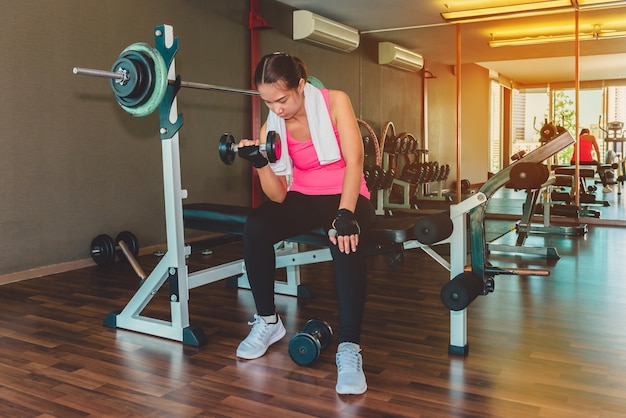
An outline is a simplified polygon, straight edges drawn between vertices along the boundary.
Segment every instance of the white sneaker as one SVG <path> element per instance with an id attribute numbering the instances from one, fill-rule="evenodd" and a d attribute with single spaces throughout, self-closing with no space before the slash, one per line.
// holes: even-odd
<path id="1" fill-rule="evenodd" d="M 272 324 L 266 323 L 261 316 L 254 314 L 254 321 L 247 323 L 253 327 L 249 334 L 239 345 L 236 352 L 237 357 L 250 360 L 260 357 L 264 354 L 270 346 L 284 337 L 286 333 L 286 331 L 280 318 L 277 314 L 277 322 Z"/>
<path id="2" fill-rule="evenodd" d="M 362 367 L 362 360 L 361 349 L 358 344 L 347 342 L 339 344 L 336 356 L 336 362 L 338 370 L 338 375 L 336 387 L 337 394 L 355 394 L 353 395 L 363 394 L 367 389 L 366 379 Z"/>
<path id="3" fill-rule="evenodd" d="M 610 193 L 612 192 L 612 188 L 608 186 L 605 186 L 603 189 L 603 193 Z"/>

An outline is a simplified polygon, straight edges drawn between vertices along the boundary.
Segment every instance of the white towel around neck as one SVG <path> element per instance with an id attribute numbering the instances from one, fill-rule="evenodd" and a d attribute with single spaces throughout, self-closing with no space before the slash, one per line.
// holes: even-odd
<path id="1" fill-rule="evenodd" d="M 329 164 L 337 161 L 341 159 L 341 154 L 329 112 L 322 92 L 317 88 L 309 83 L 306 83 L 304 89 L 304 104 L 307 115 L 309 129 L 313 145 L 321 165 Z M 267 132 L 271 131 L 275 131 L 280 135 L 282 151 L 281 156 L 276 163 L 269 164 L 273 171 L 278 175 L 283 175 L 290 176 L 292 172 L 292 163 L 288 153 L 288 148 L 285 121 L 275 113 L 270 110 L 268 115 L 266 127 Z"/>

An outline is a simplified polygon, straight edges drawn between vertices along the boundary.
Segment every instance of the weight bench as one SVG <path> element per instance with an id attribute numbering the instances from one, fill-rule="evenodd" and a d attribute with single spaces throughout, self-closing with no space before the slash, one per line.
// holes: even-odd
<path id="1" fill-rule="evenodd" d="M 247 216 L 253 211 L 252 207 L 247 207 L 207 203 L 184 204 L 183 213 L 185 228 L 199 230 L 224 233 L 236 235 L 242 235 Z M 401 217 L 387 217 L 378 215 L 371 226 L 360 235 L 360 244 L 368 256 L 387 253 L 396 250 L 398 245 L 413 238 L 413 229 L 416 219 L 421 216 Z M 327 234 L 321 227 L 306 233 L 290 238 L 286 241 L 319 246 L 328 246 L 329 242 Z"/>
<path id="2" fill-rule="evenodd" d="M 579 199 L 581 204 L 597 204 L 605 206 L 610 206 L 609 202 L 605 200 L 597 200 L 595 194 L 591 191 L 595 190 L 595 186 L 587 187 L 587 179 L 594 179 L 597 171 L 601 178 L 603 185 L 605 185 L 604 174 L 612 166 L 608 165 L 602 165 L 598 166 L 594 165 L 585 165 L 583 166 L 579 166 Z M 558 167 L 553 171 L 558 175 L 566 175 L 575 176 L 575 166 L 567 166 L 565 167 Z"/>
<path id="3" fill-rule="evenodd" d="M 327 233 L 321 228 L 306 233 L 292 237 L 276 245 L 277 268 L 286 267 L 287 283 L 276 282 L 275 289 L 277 293 L 301 297 L 309 297 L 310 293 L 307 288 L 300 284 L 299 267 L 301 265 L 332 260 Z M 387 254 L 389 266 L 393 268 L 397 263 L 401 262 L 404 250 L 403 243 L 414 239 L 413 230 L 417 216 L 395 218 L 382 216 L 377 216 L 373 224 L 361 234 L 359 247 L 368 257 L 383 254 Z M 208 203 L 195 203 L 183 206 L 183 216 L 185 228 L 241 236 L 248 216 L 254 208 L 248 207 Z M 235 287 L 249 288 L 244 266 L 242 261 L 242 271 L 233 279 L 238 279 Z M 298 244 L 306 244 L 322 248 L 299 253 Z"/>

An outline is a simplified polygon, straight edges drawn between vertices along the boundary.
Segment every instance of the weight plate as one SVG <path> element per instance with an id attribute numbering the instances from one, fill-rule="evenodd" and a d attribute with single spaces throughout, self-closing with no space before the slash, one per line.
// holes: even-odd
<path id="1" fill-rule="evenodd" d="M 554 125 L 550 123 L 547 123 L 542 126 L 540 134 L 541 136 L 541 142 L 545 142 L 549 141 L 555 137 L 556 133 L 556 129 Z"/>
<path id="2" fill-rule="evenodd" d="M 280 135 L 274 131 L 268 131 L 266 139 L 266 154 L 269 162 L 274 163 L 280 159 L 282 152 L 282 148 Z"/>
<path id="3" fill-rule="evenodd" d="M 151 77 L 153 87 L 150 92 L 151 94 L 144 103 L 136 106 L 128 106 L 118 100 L 118 104 L 128 113 L 136 117 L 141 117 L 149 115 L 157 109 L 164 98 L 168 84 L 167 74 L 168 70 L 167 66 L 162 56 L 156 49 L 145 43 L 135 43 L 127 47 L 120 55 L 123 57 L 127 52 L 132 51 L 141 54 L 148 58 L 150 62 L 145 77 Z"/>
<path id="4" fill-rule="evenodd" d="M 111 71 L 127 70 L 128 80 L 125 86 L 116 80 L 110 80 L 118 101 L 125 106 L 135 108 L 147 102 L 154 90 L 154 72 L 152 69 L 153 65 L 152 60 L 148 58 L 145 54 L 135 51 L 124 51 L 118 60 L 117 65 L 119 69 Z"/>
<path id="5" fill-rule="evenodd" d="M 136 237 L 132 232 L 128 231 L 121 231 L 116 237 L 115 241 L 116 245 L 121 241 L 123 241 L 129 249 L 134 257 L 137 257 L 139 250 L 139 245 L 138 241 Z M 127 260 L 121 249 L 117 253 L 119 260 Z"/>
<path id="6" fill-rule="evenodd" d="M 90 246 L 92 259 L 96 262 L 97 265 L 105 265 L 109 264 L 113 262 L 115 258 L 115 245 L 113 240 L 108 234 L 102 234 L 95 237 L 92 241 Z"/>
<path id="7" fill-rule="evenodd" d="M 410 139 L 408 136 L 403 136 L 405 137 L 402 137 L 400 148 L 400 153 L 405 154 L 408 152 L 409 147 L 409 143 Z"/>
<path id="8" fill-rule="evenodd" d="M 326 348 L 332 340 L 333 331 L 329 324 L 324 321 L 314 319 L 310 319 L 304 326 L 302 330 L 303 333 L 308 334 L 315 336 L 319 339 L 319 342 L 322 349 Z"/>
<path id="9" fill-rule="evenodd" d="M 138 70 L 134 63 L 126 57 L 119 57 L 112 67 L 110 71 L 121 74 L 124 74 L 126 78 L 123 80 L 110 79 L 110 83 L 117 99 L 125 98 L 133 94 L 138 85 L 139 76 L 137 76 Z"/>
<path id="10" fill-rule="evenodd" d="M 233 145 L 235 144 L 235 140 L 232 134 L 226 133 L 220 137 L 218 147 L 218 151 L 220 158 L 222 162 L 228 165 L 232 165 L 236 157 L 236 153 L 233 149 Z"/>
<path id="11" fill-rule="evenodd" d="M 380 141 L 380 148 L 385 152 L 389 153 L 393 153 L 393 149 L 396 145 L 390 142 L 395 142 L 395 127 L 393 122 L 387 122 L 384 127 L 383 130 Z"/>
<path id="12" fill-rule="evenodd" d="M 315 363 L 319 358 L 321 350 L 321 346 L 319 341 L 311 335 L 306 333 L 296 333 L 289 342 L 288 351 L 291 358 L 296 364 L 305 366 Z"/>

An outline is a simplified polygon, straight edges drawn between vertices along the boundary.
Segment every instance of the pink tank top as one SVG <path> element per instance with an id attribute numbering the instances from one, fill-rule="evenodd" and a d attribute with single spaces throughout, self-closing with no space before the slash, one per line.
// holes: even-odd
<path id="1" fill-rule="evenodd" d="M 594 161 L 592 154 L 593 149 L 593 143 L 590 141 L 584 140 L 582 135 L 579 140 L 580 146 L 580 153 L 579 157 L 581 162 L 589 162 Z M 577 144 L 576 142 L 574 145 L 574 153 L 572 159 L 575 159 L 576 146 Z"/>
<path id="2" fill-rule="evenodd" d="M 294 139 L 287 130 L 288 151 L 293 163 L 292 183 L 290 187 L 290 191 L 296 191 L 308 195 L 320 195 L 341 194 L 343 185 L 343 180 L 346 166 L 343 158 L 336 162 L 324 165 L 320 164 L 312 142 L 311 140 L 301 141 Z M 364 175 L 362 173 L 361 180 L 360 194 L 369 199 L 370 195 L 365 182 Z M 330 114 L 329 104 L 328 90 L 321 89 L 328 109 Z M 338 144 L 339 142 L 339 136 L 336 125 L 332 124 Z"/>

